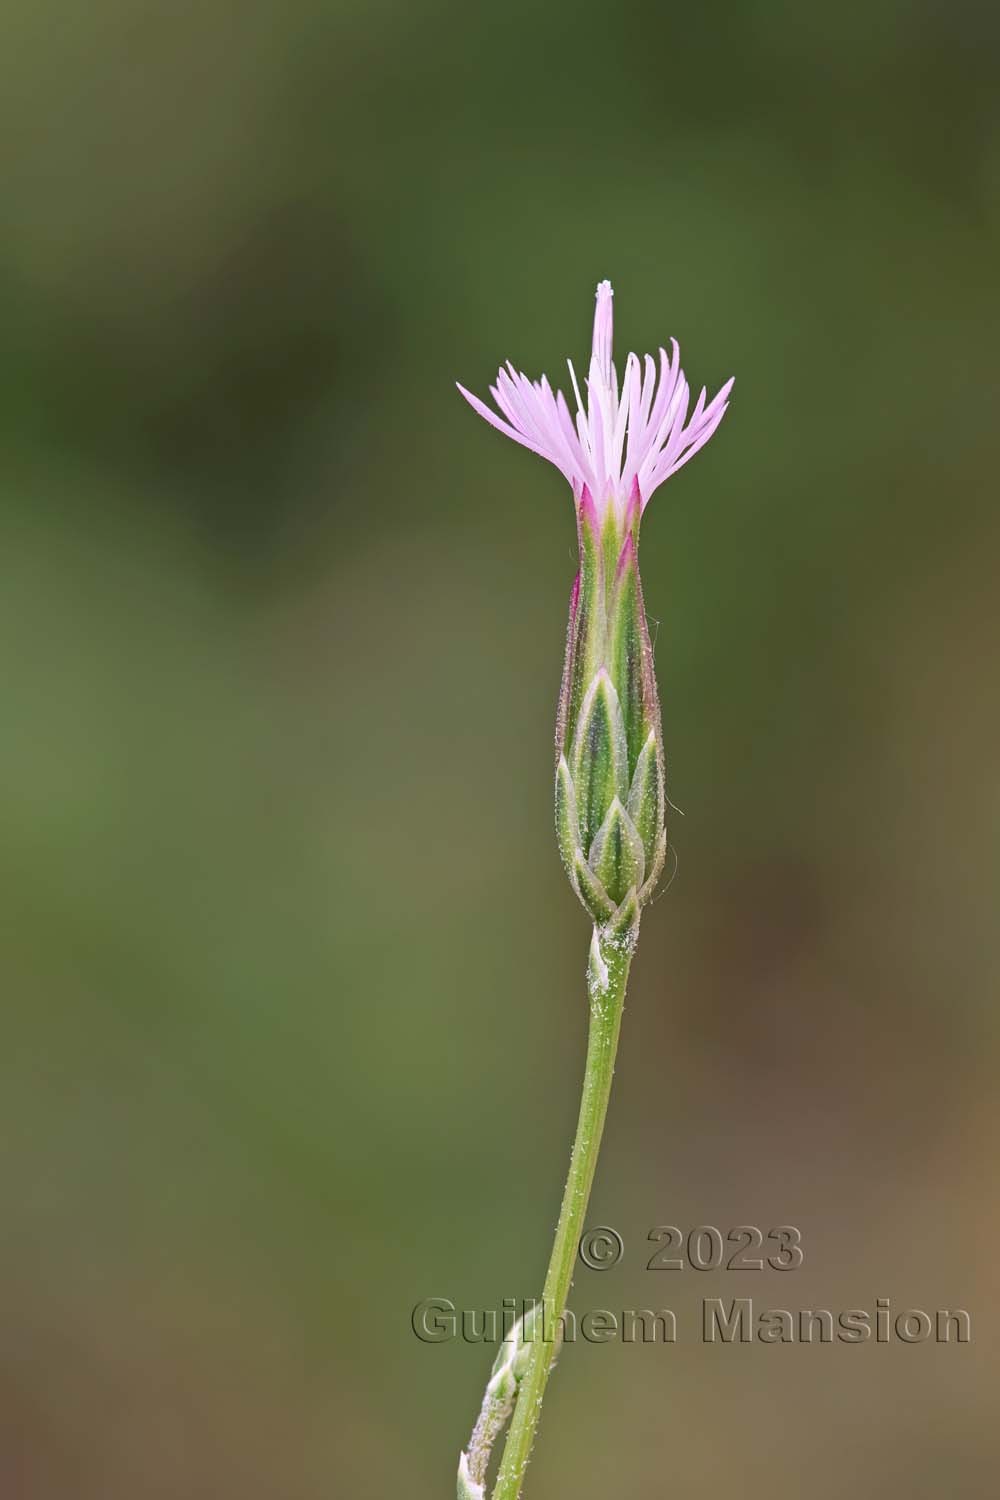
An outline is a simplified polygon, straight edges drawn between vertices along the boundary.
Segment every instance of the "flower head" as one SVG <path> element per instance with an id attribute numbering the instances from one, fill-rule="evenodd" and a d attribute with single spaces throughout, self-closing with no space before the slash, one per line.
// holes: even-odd
<path id="1" fill-rule="evenodd" d="M 635 942 L 640 910 L 653 894 L 666 858 L 665 767 L 652 646 L 639 575 L 637 545 L 641 514 L 652 493 L 710 439 L 725 412 L 732 380 L 708 403 L 703 388 L 689 416 L 690 394 L 674 340 L 670 355 L 661 347 L 658 358 L 628 354 L 621 386 L 613 360 L 613 292 L 608 280 L 597 287 L 591 360 L 584 399 L 571 361 L 569 367 L 577 410 L 573 418 L 563 393 L 553 390 L 546 376 L 535 382 L 508 363 L 491 389 L 499 414 L 459 385 L 467 401 L 494 427 L 555 464 L 571 484 L 576 502 L 579 566 L 571 595 L 565 659 L 556 730 L 556 827 L 560 851 L 573 888 L 601 934 L 597 953 Z M 594 967 L 595 994 L 606 986 L 605 960 Z"/>
<path id="2" fill-rule="evenodd" d="M 613 331 L 613 289 L 606 279 L 597 286 L 591 360 L 583 397 L 572 361 L 568 362 L 576 408 L 575 417 L 561 391 L 554 391 L 546 376 L 535 382 L 508 362 L 490 390 L 500 414 L 459 384 L 458 389 L 476 411 L 501 432 L 555 464 L 569 482 L 579 503 L 587 490 L 601 516 L 612 509 L 620 519 L 635 492 L 643 510 L 654 491 L 710 439 L 725 412 L 733 382 L 729 380 L 708 404 L 704 387 L 689 416 L 690 390 L 680 365 L 678 344 L 671 339 L 671 355 L 661 346 L 658 359 L 628 354 L 621 386 L 612 355 Z"/>

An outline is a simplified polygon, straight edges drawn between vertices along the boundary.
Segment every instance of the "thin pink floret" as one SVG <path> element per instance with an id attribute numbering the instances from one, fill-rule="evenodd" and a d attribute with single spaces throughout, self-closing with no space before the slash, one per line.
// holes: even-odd
<path id="1" fill-rule="evenodd" d="M 733 382 L 731 378 L 707 405 L 703 388 L 689 417 L 690 391 L 680 365 L 678 344 L 671 339 L 671 353 L 660 347 L 658 362 L 648 353 L 641 362 L 633 352 L 627 356 L 621 387 L 613 360 L 613 290 L 607 279 L 598 285 L 589 371 L 582 392 L 572 362 L 568 362 L 576 410 L 573 414 L 563 393 L 552 388 L 546 376 L 534 382 L 508 362 L 490 388 L 497 412 L 459 384 L 458 388 L 473 409 L 500 432 L 551 462 L 563 473 L 578 497 L 586 486 L 603 511 L 612 504 L 620 511 L 637 483 L 644 509 L 654 491 L 706 444 L 724 416 Z"/>

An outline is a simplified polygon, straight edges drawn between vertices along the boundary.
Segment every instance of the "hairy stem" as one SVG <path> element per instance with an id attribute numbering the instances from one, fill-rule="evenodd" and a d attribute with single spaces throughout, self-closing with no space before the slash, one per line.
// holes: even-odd
<path id="1" fill-rule="evenodd" d="M 590 1023 L 584 1081 L 576 1134 L 552 1252 L 544 1286 L 541 1330 L 533 1341 L 527 1369 L 519 1387 L 514 1414 L 492 1500 L 518 1500 L 540 1416 L 544 1393 L 556 1349 L 558 1325 L 565 1309 L 597 1161 L 610 1094 L 629 969 L 635 938 L 634 930 L 625 938 L 599 942 L 595 931 L 588 976 L 590 999 Z"/>

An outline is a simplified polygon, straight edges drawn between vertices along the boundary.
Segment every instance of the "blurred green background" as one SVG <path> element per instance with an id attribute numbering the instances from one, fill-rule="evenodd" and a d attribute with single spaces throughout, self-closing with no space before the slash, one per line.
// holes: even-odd
<path id="1" fill-rule="evenodd" d="M 556 378 L 588 349 L 594 283 L 615 281 L 619 354 L 677 338 L 694 388 L 736 375 L 733 404 L 714 443 L 655 498 L 643 534 L 643 570 L 664 702 L 678 878 L 645 919 L 591 1223 L 616 1225 L 627 1245 L 620 1267 L 576 1276 L 575 1308 L 671 1306 L 691 1331 L 701 1297 L 751 1295 L 762 1305 L 967 1307 L 971 1346 L 705 1347 L 687 1330 L 674 1347 L 577 1344 L 560 1362 L 526 1494 L 973 1498 L 995 1494 L 998 1096 L 997 358 L 1000 225 L 1000 27 L 995 6 L 878 0 L 806 7 L 761 0 L 718 6 L 229 2 L 5 4 L 0 27 L 0 420 L 2 424 L 2 902 L 0 1492 L 22 1500 L 276 1500 L 449 1495 L 493 1354 L 472 1344 L 421 1345 L 409 1328 L 412 1304 L 434 1294 L 479 1309 L 538 1292 L 569 1147 L 582 1059 L 587 925 L 565 884 L 551 834 L 551 734 L 575 541 L 562 478 L 472 417 L 451 382 L 483 390 L 503 357 Z M 649 1228 L 796 1223 L 807 1259 L 795 1276 L 645 1272 Z"/>

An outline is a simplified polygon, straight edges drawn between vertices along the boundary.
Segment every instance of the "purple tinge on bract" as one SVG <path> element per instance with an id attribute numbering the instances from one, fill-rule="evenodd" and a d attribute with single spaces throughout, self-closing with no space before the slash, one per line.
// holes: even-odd
<path id="1" fill-rule="evenodd" d="M 591 360 L 583 398 L 572 361 L 568 361 L 576 407 L 575 419 L 562 392 L 554 390 L 546 376 L 535 382 L 508 362 L 490 390 L 500 414 L 459 384 L 458 388 L 473 408 L 499 431 L 553 463 L 570 482 L 578 501 L 585 486 L 602 515 L 612 506 L 620 515 L 636 486 L 644 509 L 654 491 L 709 440 L 727 409 L 731 378 L 708 404 L 703 387 L 689 417 L 690 391 L 680 364 L 678 344 L 671 339 L 671 355 L 661 346 L 658 363 L 651 355 L 628 354 L 621 387 L 613 360 L 613 289 L 606 279 L 597 288 Z"/>

